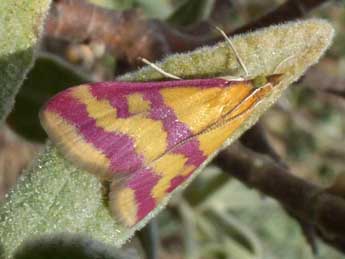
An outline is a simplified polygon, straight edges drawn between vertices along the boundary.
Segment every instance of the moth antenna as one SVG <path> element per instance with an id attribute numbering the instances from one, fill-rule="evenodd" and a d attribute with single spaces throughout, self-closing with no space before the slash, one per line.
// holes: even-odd
<path id="1" fill-rule="evenodd" d="M 144 63 L 150 66 L 157 71 L 166 77 L 178 80 L 179 80 L 183 79 L 179 77 L 165 71 L 153 63 L 148 60 L 144 58 L 139 57 L 139 61 L 140 60 Z"/>
<path id="2" fill-rule="evenodd" d="M 217 26 L 215 26 L 215 29 L 219 31 L 229 44 L 231 48 L 235 54 L 236 58 L 243 70 L 244 70 L 247 77 L 249 76 L 249 73 L 243 61 L 240 56 L 231 40 L 222 29 Z"/>

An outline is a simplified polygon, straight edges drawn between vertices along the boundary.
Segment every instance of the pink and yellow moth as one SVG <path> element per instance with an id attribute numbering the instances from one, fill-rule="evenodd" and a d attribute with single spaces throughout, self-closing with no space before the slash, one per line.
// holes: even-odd
<path id="1" fill-rule="evenodd" d="M 267 96 L 280 81 L 280 75 L 271 75 L 263 85 L 257 88 L 252 80 L 239 80 L 233 81 L 222 78 L 202 79 L 155 82 L 106 82 L 83 85 L 67 89 L 54 97 L 45 105 L 40 114 L 41 122 L 51 139 L 67 158 L 79 166 L 110 182 L 109 205 L 114 216 L 126 226 L 132 226 L 145 217 L 169 193 L 182 183 L 214 152 L 221 147 L 225 140 L 246 120 L 260 100 Z"/>
<path id="2" fill-rule="evenodd" d="M 267 76 L 260 76 L 261 80 L 240 78 L 234 79 L 230 77 L 152 82 L 103 82 L 76 86 L 61 92 L 48 101 L 41 111 L 40 120 L 49 137 L 66 157 L 76 165 L 98 176 L 102 181 L 109 182 L 109 207 L 114 217 L 126 227 L 131 227 L 141 221 L 166 197 L 189 178 L 193 173 L 206 159 L 220 148 L 223 144 L 247 119 L 259 102 L 271 93 L 273 88 L 281 82 L 281 74 L 274 74 Z"/>

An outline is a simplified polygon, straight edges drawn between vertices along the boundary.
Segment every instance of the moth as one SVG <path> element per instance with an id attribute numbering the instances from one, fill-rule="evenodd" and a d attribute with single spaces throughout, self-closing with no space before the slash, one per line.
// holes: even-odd
<path id="1" fill-rule="evenodd" d="M 146 217 L 162 201 L 179 186 L 185 182 L 205 160 L 220 148 L 223 144 L 247 119 L 259 103 L 272 92 L 273 88 L 280 84 L 283 74 L 272 74 L 255 78 L 239 78 L 227 77 L 199 79 L 158 81 L 154 82 L 103 82 L 80 85 L 64 90 L 49 100 L 40 112 L 40 120 L 49 137 L 65 157 L 77 166 L 98 176 L 102 181 L 109 182 L 108 202 L 111 213 L 123 226 L 132 227 Z"/>

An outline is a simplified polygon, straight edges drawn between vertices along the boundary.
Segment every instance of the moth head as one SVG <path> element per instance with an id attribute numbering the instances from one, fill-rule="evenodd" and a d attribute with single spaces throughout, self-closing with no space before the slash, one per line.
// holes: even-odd
<path id="1" fill-rule="evenodd" d="M 274 86 L 278 84 L 282 81 L 283 78 L 283 74 L 274 74 L 270 75 L 267 75 L 269 76 L 263 75 L 259 75 L 253 78 L 252 81 L 255 88 L 258 88 L 263 86 L 269 83 Z"/>

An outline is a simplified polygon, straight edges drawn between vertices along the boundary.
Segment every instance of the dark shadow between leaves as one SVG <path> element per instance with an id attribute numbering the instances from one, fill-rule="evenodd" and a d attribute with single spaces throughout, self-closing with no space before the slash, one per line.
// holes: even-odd
<path id="1" fill-rule="evenodd" d="M 99 241 L 92 240 L 86 237 L 80 235 L 66 234 L 59 234 L 57 235 L 49 235 L 25 242 L 16 252 L 14 258 L 17 259 L 62 259 L 60 258 L 69 259 L 120 259 L 129 258 L 118 251 L 116 248 L 107 246 Z"/>

